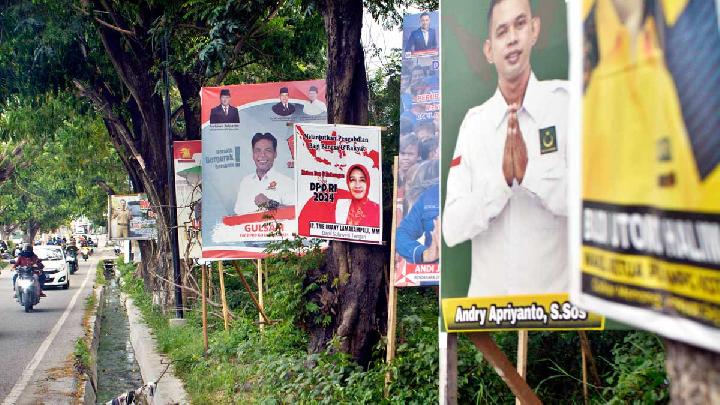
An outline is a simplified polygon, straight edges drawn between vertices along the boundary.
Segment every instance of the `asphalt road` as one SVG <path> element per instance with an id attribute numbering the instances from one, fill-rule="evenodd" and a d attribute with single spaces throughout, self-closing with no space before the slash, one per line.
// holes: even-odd
<path id="1" fill-rule="evenodd" d="M 43 298 L 32 313 L 25 313 L 23 308 L 12 297 L 12 273 L 8 268 L 0 274 L 0 398 L 1 404 L 60 404 L 73 402 L 74 381 L 72 374 L 74 344 L 84 333 L 82 322 L 87 297 L 92 293 L 97 262 L 106 254 L 110 257 L 111 253 L 104 249 L 96 249 L 94 254 L 86 261 L 80 260 L 79 270 L 70 277 L 70 286 L 69 290 L 55 289 L 46 291 L 47 297 Z"/>

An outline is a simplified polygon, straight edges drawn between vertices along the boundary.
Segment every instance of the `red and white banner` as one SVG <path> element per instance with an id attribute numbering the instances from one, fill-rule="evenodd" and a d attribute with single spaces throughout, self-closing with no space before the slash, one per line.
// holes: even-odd
<path id="1" fill-rule="evenodd" d="M 376 244 L 382 243 L 382 207 L 381 132 L 379 127 L 315 124 L 295 124 L 295 168 L 297 204 L 299 209 L 298 224 L 298 234 L 302 236 Z"/>

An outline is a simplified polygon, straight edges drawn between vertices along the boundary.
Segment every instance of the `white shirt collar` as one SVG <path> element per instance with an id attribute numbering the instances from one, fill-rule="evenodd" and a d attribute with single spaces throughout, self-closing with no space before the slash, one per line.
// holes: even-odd
<path id="1" fill-rule="evenodd" d="M 533 120 L 538 121 L 541 117 L 543 110 L 543 101 L 540 92 L 540 84 L 533 72 L 531 71 L 521 110 L 525 110 Z M 498 86 L 495 92 L 489 101 L 488 106 L 488 112 L 494 126 L 498 128 L 506 118 L 508 106 Z"/>
<path id="2" fill-rule="evenodd" d="M 258 181 L 264 181 L 270 179 L 275 178 L 275 170 L 274 165 L 271 169 L 266 172 L 264 177 L 261 180 L 258 176 L 256 172 L 252 174 L 252 178 Z"/>

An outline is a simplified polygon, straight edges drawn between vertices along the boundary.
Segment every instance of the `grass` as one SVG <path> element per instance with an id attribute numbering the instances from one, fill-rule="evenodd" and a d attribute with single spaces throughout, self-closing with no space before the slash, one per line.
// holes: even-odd
<path id="1" fill-rule="evenodd" d="M 131 296 L 154 333 L 160 350 L 170 358 L 193 403 L 234 404 L 326 403 L 331 404 L 380 403 L 415 404 L 438 403 L 439 354 L 437 332 L 438 298 L 432 288 L 405 288 L 398 291 L 398 336 L 396 358 L 391 365 L 384 364 L 385 342 L 381 341 L 375 348 L 373 362 L 364 370 L 335 349 L 337 342 L 332 342 L 328 351 L 317 354 L 307 354 L 308 335 L 301 325 L 303 310 L 312 313 L 317 310 L 303 301 L 302 270 L 292 263 L 267 260 L 269 289 L 265 295 L 266 311 L 271 319 L 281 320 L 260 333 L 257 324 L 257 313 L 234 270 L 226 275 L 227 293 L 234 319 L 228 332 L 224 331 L 222 319 L 218 316 L 209 317 L 209 352 L 204 353 L 200 313 L 194 308 L 186 312 L 187 324 L 181 327 L 169 327 L 168 316 L 153 304 L 142 280 L 134 276 L 135 265 L 119 264 L 123 290 Z M 604 387 L 591 389 L 590 403 L 642 403 L 650 398 L 662 403 L 667 397 L 667 384 L 664 378 L 663 349 L 656 336 L 645 332 L 625 331 L 621 332 L 592 332 L 590 338 Z M 583 403 L 578 335 L 574 332 L 556 333 L 530 333 L 528 381 L 545 403 Z M 462 336 L 458 343 L 458 398 L 461 403 L 511 404 L 515 401 L 513 395 L 468 339 Z M 517 333 L 493 333 L 495 340 L 513 362 L 515 356 Z M 384 377 L 389 370 L 393 377 L 387 398 L 384 394 Z M 248 261 L 246 271 L 248 280 L 254 272 L 254 264 Z"/>

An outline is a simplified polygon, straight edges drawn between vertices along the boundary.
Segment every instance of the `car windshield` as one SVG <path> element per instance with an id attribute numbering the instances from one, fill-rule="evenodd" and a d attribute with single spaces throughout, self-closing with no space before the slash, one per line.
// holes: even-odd
<path id="1" fill-rule="evenodd" d="M 44 260 L 63 260 L 63 255 L 60 250 L 52 249 L 35 249 L 35 253 L 39 259 Z"/>

